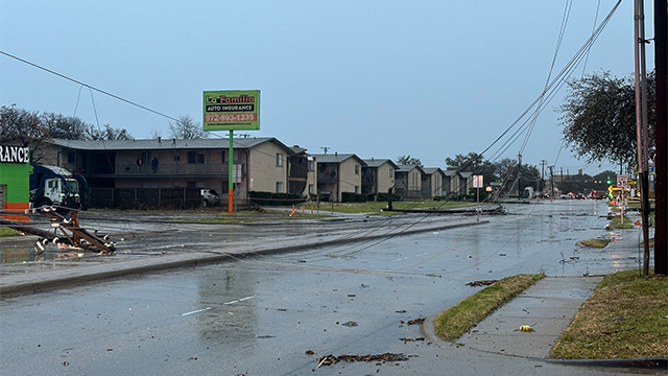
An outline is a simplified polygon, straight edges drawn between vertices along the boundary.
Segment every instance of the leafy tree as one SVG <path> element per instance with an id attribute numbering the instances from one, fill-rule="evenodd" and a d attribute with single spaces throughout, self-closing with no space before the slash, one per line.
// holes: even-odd
<path id="1" fill-rule="evenodd" d="M 179 117 L 179 121 L 175 123 L 169 122 L 170 137 L 174 138 L 183 139 L 187 139 L 208 138 L 209 134 L 208 132 L 204 131 L 201 125 L 193 120 L 188 114 L 183 116 Z"/>
<path id="2" fill-rule="evenodd" d="M 445 161 L 448 168 L 457 170 L 475 172 L 480 165 L 484 163 L 484 157 L 480 154 L 474 152 L 470 152 L 466 155 L 460 154 L 456 155 L 454 159 L 447 157 Z"/>
<path id="3" fill-rule="evenodd" d="M 420 159 L 411 157 L 410 155 L 403 155 L 397 158 L 397 163 L 400 165 L 416 165 L 422 167 L 424 167 Z"/>
<path id="4" fill-rule="evenodd" d="M 602 72 L 569 81 L 569 90 L 564 103 L 559 109 L 562 114 L 561 121 L 564 126 L 564 139 L 570 146 L 572 151 L 578 155 L 584 157 L 590 162 L 606 160 L 622 165 L 627 166 L 633 165 L 637 155 L 636 119 L 635 110 L 635 90 L 634 81 L 630 79 L 612 77 L 608 72 Z M 654 73 L 649 73 L 647 82 L 648 94 L 648 118 L 650 146 L 654 146 L 654 119 L 655 77 Z"/>

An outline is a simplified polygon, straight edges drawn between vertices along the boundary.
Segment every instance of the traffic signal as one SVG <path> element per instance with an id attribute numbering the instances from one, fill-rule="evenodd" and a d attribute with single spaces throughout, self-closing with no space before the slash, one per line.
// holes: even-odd
<path id="1" fill-rule="evenodd" d="M 609 186 L 612 182 L 610 178 L 611 177 L 607 177 L 607 183 Z"/>

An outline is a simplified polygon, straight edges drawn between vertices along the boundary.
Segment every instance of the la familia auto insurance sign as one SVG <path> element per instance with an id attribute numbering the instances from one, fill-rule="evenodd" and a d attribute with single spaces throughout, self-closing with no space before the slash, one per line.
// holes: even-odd
<path id="1" fill-rule="evenodd" d="M 207 91 L 203 92 L 203 107 L 204 112 L 203 129 L 207 131 L 232 130 L 259 130 L 260 90 L 238 90 L 236 91 Z"/>

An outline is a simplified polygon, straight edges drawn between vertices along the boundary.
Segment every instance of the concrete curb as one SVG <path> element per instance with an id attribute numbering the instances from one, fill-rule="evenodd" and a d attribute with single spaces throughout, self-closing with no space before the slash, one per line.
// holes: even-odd
<path id="1" fill-rule="evenodd" d="M 371 234 L 364 236 L 353 236 L 339 235 L 336 239 L 317 241 L 310 239 L 303 239 L 295 241 L 288 245 L 274 245 L 263 248 L 254 249 L 252 244 L 237 248 L 237 252 L 201 252 L 171 255 L 87 266 L 78 266 L 65 270 L 28 274 L 11 275 L 0 278 L 0 296 L 3 297 L 33 293 L 72 285 L 124 276 L 141 274 L 147 272 L 164 270 L 183 267 L 190 267 L 240 258 L 284 253 L 356 242 L 363 240 L 372 240 L 389 237 L 490 223 L 488 220 L 478 222 L 463 222 L 430 226 L 423 226 L 396 233 Z"/>

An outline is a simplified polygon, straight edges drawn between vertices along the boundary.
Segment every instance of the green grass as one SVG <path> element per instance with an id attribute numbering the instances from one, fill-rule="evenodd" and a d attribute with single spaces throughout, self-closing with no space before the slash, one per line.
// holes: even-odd
<path id="1" fill-rule="evenodd" d="M 587 247 L 594 248 L 603 248 L 607 246 L 611 241 L 612 240 L 608 239 L 592 238 L 594 239 L 589 239 L 583 240 L 579 243 Z"/>
<path id="2" fill-rule="evenodd" d="M 4 237 L 17 236 L 19 235 L 18 232 L 13 229 L 5 227 L 0 227 L 0 237 Z"/>
<path id="3" fill-rule="evenodd" d="M 448 341 L 453 341 L 457 339 L 492 312 L 516 296 L 539 280 L 544 278 L 545 274 L 522 274 L 503 279 L 465 299 L 458 304 L 439 314 L 435 320 L 434 328 L 437 335 L 441 338 Z"/>
<path id="4" fill-rule="evenodd" d="M 664 316 L 668 315 L 668 281 L 665 276 L 653 275 L 646 277 L 639 276 L 637 271 L 625 271 L 611 274 L 605 277 L 588 300 L 584 304 L 569 327 L 558 340 L 551 353 L 551 357 L 573 359 L 666 357 L 668 353 L 668 319 Z"/>
<path id="5" fill-rule="evenodd" d="M 624 216 L 623 221 L 622 223 L 622 219 L 621 215 L 615 215 L 612 219 L 609 224 L 609 228 L 616 229 L 630 229 L 634 228 L 634 225 L 632 221 L 628 217 Z"/>

